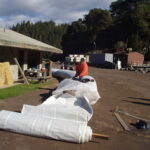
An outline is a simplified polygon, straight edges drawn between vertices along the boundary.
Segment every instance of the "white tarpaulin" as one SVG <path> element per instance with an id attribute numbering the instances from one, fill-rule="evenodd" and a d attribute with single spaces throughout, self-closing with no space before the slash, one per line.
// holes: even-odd
<path id="1" fill-rule="evenodd" d="M 76 71 L 69 70 L 59 69 L 52 69 L 52 74 L 53 76 L 63 78 L 63 79 L 68 78 L 73 78 L 75 76 L 76 72 Z M 93 79 L 94 81 L 94 78 L 88 75 L 84 76 L 83 75 L 82 79 L 86 79 L 85 78 L 89 79 Z"/>
<path id="2" fill-rule="evenodd" d="M 92 132 L 91 128 L 87 125 L 93 114 L 92 106 L 90 105 L 95 103 L 100 97 L 98 93 L 96 83 L 91 76 L 92 82 L 83 83 L 79 81 L 77 81 L 70 79 L 66 79 L 61 82 L 56 90 L 54 91 L 52 96 L 47 99 L 41 104 L 37 106 L 24 105 L 21 113 L 13 112 L 4 110 L 0 111 L 0 128 L 6 130 L 35 136 L 52 138 L 54 139 L 80 143 L 88 142 L 92 137 Z M 68 91 L 74 93 L 72 94 L 66 92 Z M 66 76 L 68 73 L 65 72 Z"/>
<path id="3" fill-rule="evenodd" d="M 69 141 L 72 142 L 81 143 L 88 142 L 92 137 L 92 132 L 91 128 L 87 125 L 88 122 L 92 116 L 93 112 L 92 108 L 87 101 L 87 97 L 75 97 L 67 93 L 63 94 L 62 94 L 49 97 L 45 102 L 40 105 L 36 106 L 24 105 L 22 110 L 21 113 L 19 113 L 8 111 L 0 111 L 0 128 L 2 129 L 24 134 L 42 137 L 47 137 L 59 140 Z"/>
<path id="4" fill-rule="evenodd" d="M 48 98 L 45 102 L 40 105 L 36 106 L 26 105 L 24 105 L 21 113 L 24 114 L 32 114 L 40 116 L 44 116 L 56 119 L 69 120 L 75 121 L 78 122 L 83 122 L 87 123 L 91 118 L 93 114 L 93 112 L 92 108 L 88 103 L 86 97 L 78 97 L 78 98 L 66 93 L 65 94 L 55 95 Z"/>
<path id="5" fill-rule="evenodd" d="M 89 104 L 93 105 L 94 104 L 98 101 L 96 100 L 99 100 L 100 96 L 97 90 L 97 86 L 95 81 L 93 82 L 89 82 L 85 83 L 78 81 L 70 79 L 65 79 L 61 82 L 60 83 L 57 89 L 55 91 L 54 90 L 52 94 L 55 95 L 63 93 L 65 91 L 74 91 L 72 92 L 76 95 L 75 96 L 79 97 L 77 96 L 86 96 L 89 101 Z"/>
<path id="6" fill-rule="evenodd" d="M 87 142 L 91 139 L 92 135 L 92 131 L 90 127 L 86 124 L 68 120 L 52 119 L 44 117 L 31 115 L 24 115 L 20 113 L 8 111 L 4 111 L 4 110 L 0 112 L 0 128 L 3 129 L 19 133 L 41 137 L 51 138 L 59 140 L 69 141 L 71 142 L 82 143 Z"/>
<path id="7" fill-rule="evenodd" d="M 69 70 L 57 69 L 52 69 L 52 75 L 57 77 L 64 78 L 73 78 L 75 76 L 76 72 L 74 71 Z"/>
<path id="8" fill-rule="evenodd" d="M 53 95 L 56 95 L 64 92 L 65 91 L 73 91 L 75 95 L 75 96 L 79 97 L 77 96 L 86 96 L 88 98 L 89 102 L 89 104 L 93 105 L 94 104 L 101 98 L 99 94 L 97 89 L 97 85 L 95 79 L 93 77 L 89 76 L 84 76 L 81 81 L 71 79 L 75 76 L 75 71 L 59 69 L 52 69 L 53 75 L 54 75 L 61 78 L 67 78 L 69 79 L 65 79 L 61 82 L 60 83 L 58 87 L 53 93 Z M 89 79 L 89 82 L 82 82 L 82 80 L 86 80 L 84 79 Z"/>

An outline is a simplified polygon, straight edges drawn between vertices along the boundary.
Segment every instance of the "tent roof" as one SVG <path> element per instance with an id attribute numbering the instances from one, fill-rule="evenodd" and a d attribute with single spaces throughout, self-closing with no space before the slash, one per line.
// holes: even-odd
<path id="1" fill-rule="evenodd" d="M 56 53 L 62 53 L 62 50 L 59 49 L 50 45 L 44 43 L 29 37 L 16 32 L 8 29 L 2 28 L 0 26 L 0 46 L 16 47 L 18 48 L 29 49 L 39 51 L 49 52 Z"/>

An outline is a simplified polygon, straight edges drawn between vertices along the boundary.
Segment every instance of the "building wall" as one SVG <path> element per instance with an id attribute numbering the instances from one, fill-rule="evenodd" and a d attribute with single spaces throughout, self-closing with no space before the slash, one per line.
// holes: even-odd
<path id="1" fill-rule="evenodd" d="M 102 54 L 91 54 L 89 57 L 89 62 L 92 64 L 103 64 L 101 65 L 108 63 L 113 63 L 113 54 L 109 53 L 104 53 Z"/>
<path id="2" fill-rule="evenodd" d="M 18 80 L 18 66 L 16 65 L 12 65 L 10 66 L 13 76 L 13 80 L 16 81 Z"/>
<path id="3" fill-rule="evenodd" d="M 130 52 L 128 55 L 128 65 L 133 65 L 138 66 L 143 65 L 144 59 L 144 55 L 140 53 L 136 52 Z"/>

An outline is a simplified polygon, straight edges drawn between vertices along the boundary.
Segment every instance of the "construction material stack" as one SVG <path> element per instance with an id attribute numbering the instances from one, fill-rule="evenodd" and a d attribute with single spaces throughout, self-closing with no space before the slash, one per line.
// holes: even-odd
<path id="1" fill-rule="evenodd" d="M 4 63 L 0 63 L 0 86 L 8 85 L 12 85 L 13 83 L 13 79 L 12 72 L 11 71 L 9 62 L 2 62 Z"/>

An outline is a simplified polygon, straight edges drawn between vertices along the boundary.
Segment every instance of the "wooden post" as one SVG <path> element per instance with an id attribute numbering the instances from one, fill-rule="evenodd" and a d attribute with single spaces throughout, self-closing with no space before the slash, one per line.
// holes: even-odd
<path id="1" fill-rule="evenodd" d="M 25 75 L 24 74 L 24 73 L 20 65 L 14 52 L 11 48 L 10 50 L 12 55 L 15 62 L 18 66 L 19 70 L 23 77 L 25 81 L 25 83 L 29 85 L 29 83 Z"/>
<path id="2" fill-rule="evenodd" d="M 48 76 L 52 77 L 52 61 L 49 61 L 48 72 Z"/>

